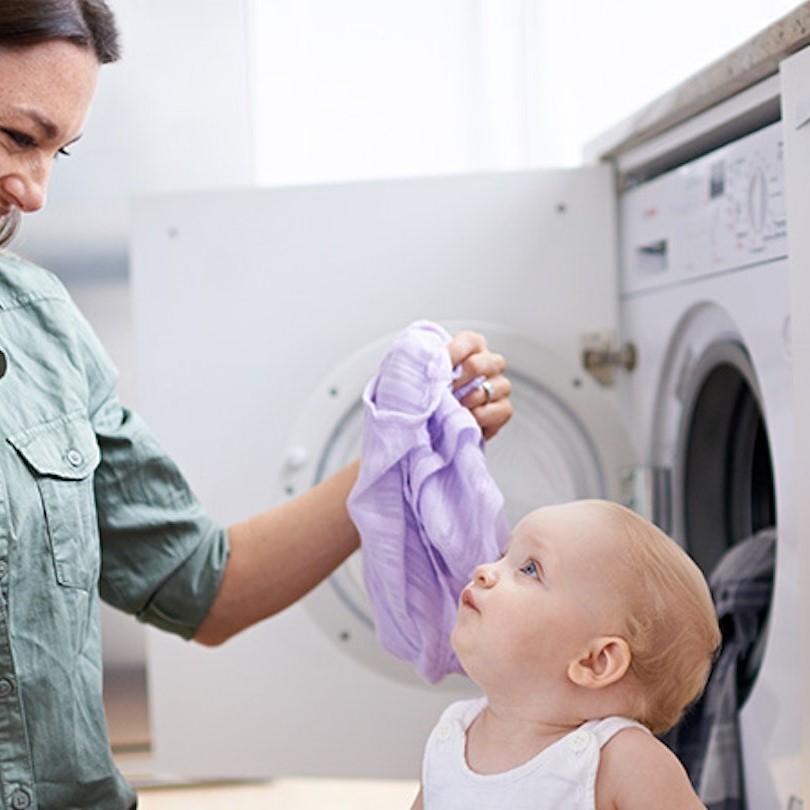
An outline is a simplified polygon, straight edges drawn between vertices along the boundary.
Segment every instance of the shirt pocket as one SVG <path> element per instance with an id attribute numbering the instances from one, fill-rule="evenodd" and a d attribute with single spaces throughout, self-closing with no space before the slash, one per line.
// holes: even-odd
<path id="1" fill-rule="evenodd" d="M 99 537 L 93 487 L 93 474 L 100 461 L 100 453 L 94 432 L 85 414 L 79 413 L 34 426 L 8 438 L 33 474 L 40 493 L 53 559 L 56 579 L 63 586 L 89 590 L 97 584 L 100 562 Z"/>

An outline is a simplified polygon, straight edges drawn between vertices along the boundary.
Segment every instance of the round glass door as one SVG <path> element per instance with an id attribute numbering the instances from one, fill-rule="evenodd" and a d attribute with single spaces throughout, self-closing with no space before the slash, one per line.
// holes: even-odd
<path id="1" fill-rule="evenodd" d="M 513 419 L 485 449 L 489 468 L 503 495 L 510 526 L 537 506 L 582 498 L 616 497 L 622 470 L 632 466 L 632 454 L 617 412 L 607 400 L 609 394 L 575 367 L 568 367 L 538 343 L 488 324 L 481 329 L 509 360 L 508 377 L 512 383 Z M 363 425 L 362 392 L 391 341 L 388 337 L 346 360 L 318 389 L 302 411 L 288 451 L 288 461 L 281 479 L 285 494 L 290 496 L 329 477 L 359 456 Z M 372 610 L 363 583 L 361 552 L 356 553 L 307 599 L 308 609 L 324 631 L 346 652 L 384 673 L 417 682 L 411 668 L 382 651 L 374 639 Z"/>

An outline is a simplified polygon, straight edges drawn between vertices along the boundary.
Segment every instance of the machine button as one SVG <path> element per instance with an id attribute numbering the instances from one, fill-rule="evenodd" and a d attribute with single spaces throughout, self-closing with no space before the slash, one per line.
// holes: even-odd
<path id="1" fill-rule="evenodd" d="M 9 679 L 5 678 L 0 678 L 0 699 L 5 698 L 12 694 L 14 690 L 13 684 Z"/>
<path id="2" fill-rule="evenodd" d="M 289 468 L 293 470 L 297 470 L 303 467 L 309 459 L 309 454 L 306 448 L 302 446 L 295 446 L 290 449 L 287 454 L 286 463 Z"/>

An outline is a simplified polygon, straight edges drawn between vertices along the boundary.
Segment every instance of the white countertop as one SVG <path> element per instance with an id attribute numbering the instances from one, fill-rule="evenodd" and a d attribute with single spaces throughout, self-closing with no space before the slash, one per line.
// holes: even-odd
<path id="1" fill-rule="evenodd" d="M 810 44 L 810 2 L 805 2 L 743 44 L 690 77 L 589 143 L 586 148 L 587 161 L 608 160 L 635 146 L 708 109 L 777 72 L 779 64 L 785 57 Z"/>

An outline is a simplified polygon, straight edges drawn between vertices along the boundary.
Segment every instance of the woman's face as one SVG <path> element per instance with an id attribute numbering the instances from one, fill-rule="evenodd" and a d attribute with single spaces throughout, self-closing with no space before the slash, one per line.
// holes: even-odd
<path id="1" fill-rule="evenodd" d="M 23 212 L 37 211 L 45 204 L 47 186 L 53 160 L 80 137 L 96 86 L 99 66 L 92 49 L 81 47 L 67 41 L 55 40 L 20 48 L 0 48 L 0 203 L 0 218 L 16 208 Z"/>

